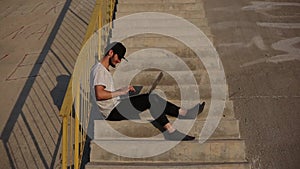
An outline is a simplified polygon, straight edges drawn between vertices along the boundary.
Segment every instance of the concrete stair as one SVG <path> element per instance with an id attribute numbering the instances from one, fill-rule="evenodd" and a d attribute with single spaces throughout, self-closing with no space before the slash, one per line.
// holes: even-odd
<path id="1" fill-rule="evenodd" d="M 188 163 L 184 164 L 180 163 L 147 163 L 140 164 L 134 163 L 117 163 L 119 164 L 113 163 L 96 163 L 94 162 L 89 164 L 87 168 L 90 169 L 112 169 L 110 168 L 119 169 L 133 169 L 131 168 L 138 169 L 151 169 L 155 168 L 162 169 L 250 169 L 249 165 L 246 163 L 230 163 L 216 164 L 210 163 L 212 164 L 192 163 L 193 164 Z"/>
<path id="2" fill-rule="evenodd" d="M 141 68 L 145 68 L 145 64 L 150 64 L 154 66 L 157 65 L 161 65 L 159 66 L 166 68 L 163 70 L 168 71 L 186 71 L 190 70 L 193 71 L 197 71 L 197 70 L 201 71 L 205 70 L 204 65 L 203 67 L 202 63 L 199 58 L 174 58 L 173 56 L 169 58 L 163 57 L 144 56 L 134 59 L 129 58 L 127 59 L 131 62 L 130 63 L 122 65 L 122 69 L 126 69 L 126 71 L 128 71 L 137 69 Z M 208 64 L 209 65 L 213 66 L 214 60 L 213 58 L 207 58 L 206 60 Z M 151 60 L 151 63 L 147 62 Z M 181 65 L 184 64 L 184 66 Z M 134 65 L 134 67 L 131 66 Z"/>
<path id="3" fill-rule="evenodd" d="M 156 36 L 147 36 L 143 35 L 142 37 L 130 37 L 123 41 L 124 45 L 129 48 L 134 47 L 141 47 L 148 48 L 153 47 L 151 48 L 160 47 L 171 47 L 180 48 L 187 47 L 183 43 L 171 37 L 166 37 L 160 36 L 154 35 Z M 193 34 L 188 27 L 180 36 L 184 38 L 190 38 L 192 42 L 193 40 Z M 197 43 L 198 40 L 197 38 L 197 42 L 195 39 L 195 45 L 197 44 L 197 46 L 191 46 L 192 47 L 201 47 L 204 51 L 204 49 L 209 47 L 204 41 L 201 43 Z M 172 31 L 172 29 L 164 28 L 153 28 L 159 30 L 165 29 L 165 31 Z M 112 41 L 114 41 L 118 38 L 112 38 L 111 42 Z M 122 30 L 118 30 L 118 32 L 122 32 Z M 211 36 L 210 37 L 208 33 L 208 38 L 213 36 Z M 138 29 L 135 30 L 138 31 Z M 169 42 L 172 41 L 172 43 Z"/>
<path id="4" fill-rule="evenodd" d="M 114 24 L 115 30 L 112 31 L 112 35 L 111 42 L 123 38 L 122 42 L 127 48 L 127 58 L 129 62 L 119 65 L 119 69 L 123 71 L 114 73 L 114 78 L 116 87 L 129 83 L 133 85 L 144 86 L 142 92 L 147 91 L 161 70 L 154 68 L 143 69 L 151 63 L 152 66 L 164 66 L 164 76 L 157 87 L 155 92 L 178 106 L 189 108 L 198 103 L 204 101 L 206 102 L 206 106 L 203 112 L 194 120 L 180 120 L 173 117 L 169 117 L 170 122 L 180 131 L 187 133 L 196 137 L 195 141 L 184 142 L 168 141 L 164 140 L 163 134 L 149 122 L 153 120 L 148 110 L 140 114 L 140 119 L 136 120 L 120 121 L 116 122 L 101 120 L 94 120 L 94 138 L 91 144 L 90 161 L 85 167 L 89 169 L 111 169 L 120 168 L 124 169 L 139 168 L 160 168 L 169 169 L 173 168 L 226 169 L 251 169 L 245 157 L 245 142 L 240 138 L 239 121 L 234 118 L 233 102 L 227 99 L 225 102 L 225 107 L 221 117 L 212 115 L 209 119 L 219 122 L 217 127 L 209 139 L 202 143 L 200 134 L 207 121 L 209 109 L 213 101 L 223 101 L 221 100 L 212 100 L 211 93 L 212 85 L 220 92 L 216 93 L 221 93 L 229 87 L 221 83 L 224 79 L 220 78 L 209 78 L 207 68 L 214 69 L 210 76 L 216 76 L 221 73 L 219 67 L 214 67 L 213 60 L 213 55 L 206 45 L 197 43 L 196 50 L 201 51 L 202 56 L 201 60 L 191 49 L 181 42 L 174 38 L 156 34 L 145 34 L 126 37 L 126 33 L 122 34 L 128 29 L 134 29 L 138 30 L 147 29 L 159 30 L 162 29 L 175 32 L 178 27 L 186 30 L 177 36 L 194 40 L 194 35 L 189 30 L 189 26 L 176 25 L 173 19 L 159 18 L 152 17 L 148 19 L 142 18 L 137 18 L 129 21 L 127 25 L 122 25 Z M 118 0 L 117 11 L 116 15 L 117 19 L 121 17 L 140 12 L 162 12 L 172 14 L 186 19 L 204 32 L 207 37 L 212 41 L 213 37 L 207 22 L 202 0 Z M 190 90 L 190 88 L 200 93 L 201 99 L 181 100 L 182 95 L 187 95 L 182 97 L 188 97 L 189 93 L 180 93 L 181 90 Z M 149 52 L 140 52 L 149 48 L 157 48 L 165 51 L 158 54 Z M 150 155 L 168 146 L 172 147 L 169 150 L 155 155 Z M 142 70 L 131 81 L 128 77 L 137 70 Z M 141 147 L 147 149 L 148 157 L 141 157 L 142 152 Z M 134 157 L 128 157 L 126 153 L 131 153 Z M 106 150 L 108 147 L 114 150 L 111 152 Z M 204 59 L 206 64 L 212 62 L 204 67 L 203 62 Z M 191 74 L 195 79 L 188 78 Z M 159 24 L 152 26 L 154 22 Z M 186 66 L 182 68 L 182 62 Z M 119 153 L 113 153 L 115 149 Z M 180 81 L 180 87 L 177 85 Z"/>
<path id="5" fill-rule="evenodd" d="M 195 3 L 170 3 L 172 4 L 166 3 L 156 3 L 140 4 L 136 4 L 133 6 L 132 4 L 128 3 L 122 3 L 117 5 L 118 9 L 117 11 L 118 13 L 127 12 L 131 12 L 129 13 L 136 12 L 148 12 L 148 11 L 152 12 L 156 12 L 175 11 L 199 11 L 203 12 L 204 11 L 203 6 L 203 4 Z"/>
<path id="6" fill-rule="evenodd" d="M 104 131 L 95 130 L 94 137 L 103 140 L 118 140 L 125 139 L 126 136 L 136 138 L 143 138 L 147 139 L 149 137 L 156 137 L 150 140 L 158 139 L 156 140 L 162 140 L 164 139 L 159 130 L 158 130 L 147 120 L 141 120 L 123 121 L 115 122 L 111 121 L 95 120 L 95 128 L 104 128 L 108 126 L 113 128 L 115 131 L 106 130 Z M 238 120 L 234 119 L 227 118 L 227 119 L 223 118 L 220 122 L 217 128 L 211 137 L 211 139 L 215 140 L 219 139 L 221 140 L 236 139 L 240 138 L 239 128 L 239 124 Z M 185 131 L 189 130 L 188 126 L 191 124 L 192 128 L 190 129 L 189 134 L 194 136 L 198 138 L 199 134 L 205 123 L 205 119 L 200 118 L 196 120 L 188 120 L 169 118 L 172 123 L 173 123 L 174 127 L 181 131 Z M 124 135 L 124 137 L 121 136 L 120 133 Z"/>
<path id="7" fill-rule="evenodd" d="M 155 45 L 156 46 L 150 46 L 154 48 L 157 46 L 159 49 L 171 52 L 172 53 L 175 55 L 180 56 L 182 58 L 190 58 L 197 57 L 197 56 L 194 52 L 194 51 L 189 48 L 188 48 L 185 46 L 175 47 L 171 47 L 167 46 L 167 47 Z M 138 46 L 131 46 L 126 53 L 129 55 L 135 52 L 145 49 L 145 47 L 140 46 L 136 45 Z M 203 56 L 210 56 L 211 51 L 207 50 L 207 48 L 200 48 L 200 47 L 196 49 L 202 53 L 203 53 Z"/>
<path id="8" fill-rule="evenodd" d="M 174 11 L 170 10 L 172 11 L 166 11 L 166 13 L 174 15 L 187 19 L 202 19 L 204 14 L 202 10 L 197 10 L 185 12 L 186 11 Z M 116 14 L 117 18 L 118 18 L 132 14 L 131 12 L 119 12 Z M 147 10 L 144 12 L 149 12 L 152 10 Z M 156 12 L 163 12 L 161 11 L 157 11 L 153 10 Z"/>
<path id="9" fill-rule="evenodd" d="M 222 114 L 222 118 L 231 119 L 235 119 L 234 114 L 233 106 L 233 102 L 231 101 L 226 101 L 225 104 L 224 110 Z M 179 107 L 189 108 L 196 104 L 200 102 L 201 101 L 199 100 L 185 100 L 187 101 L 179 100 L 172 100 L 170 99 L 168 100 L 176 105 L 181 106 Z M 210 99 L 206 99 L 208 100 L 202 99 L 204 100 L 200 100 L 206 102 L 206 105 L 202 113 L 196 118 L 199 120 L 206 120 L 208 115 L 209 107 L 210 109 L 210 104 L 212 100 Z"/>
<path id="10" fill-rule="evenodd" d="M 188 3 L 194 3 L 200 0 L 153 0 L 149 1 L 141 0 L 121 0 L 118 2 L 121 2 L 121 4 L 157 4 L 172 3 L 178 3 L 176 4 L 181 3 L 183 4 Z"/>
<path id="11" fill-rule="evenodd" d="M 142 18 L 136 17 L 138 18 L 132 19 L 129 18 L 129 19 L 127 27 L 137 26 L 138 25 L 145 25 L 150 24 L 154 22 L 158 24 L 156 25 L 162 25 L 166 24 L 174 26 L 176 26 L 177 23 L 173 21 L 177 20 L 174 18 L 152 18 L 154 17 L 149 18 L 146 20 Z M 207 22 L 206 18 L 200 18 L 196 19 L 189 19 L 189 23 L 190 22 L 196 26 L 205 28 L 203 27 L 207 26 Z M 181 24 L 180 26 L 182 26 Z"/>
<path id="12" fill-rule="evenodd" d="M 228 162 L 239 162 L 237 163 L 245 162 L 245 153 L 242 147 L 244 147 L 244 141 L 240 140 L 210 140 L 205 142 L 201 144 L 197 141 L 180 142 L 178 145 L 175 141 L 156 140 L 129 139 L 127 140 L 94 140 L 91 146 L 92 151 L 91 152 L 90 160 L 94 162 L 104 162 L 127 161 L 139 163 L 148 162 L 167 163 L 176 162 L 191 163 L 195 162 L 200 163 L 220 163 L 225 161 Z M 108 152 L 104 149 L 103 149 L 98 145 L 109 146 L 114 146 L 114 149 L 118 149 L 121 150 L 125 147 L 134 153 L 139 154 L 140 149 L 144 147 L 150 147 L 158 143 L 171 145 L 176 143 L 176 146 L 170 150 L 162 154 L 153 157 L 143 158 L 129 158 L 116 155 Z"/>
<path id="13" fill-rule="evenodd" d="M 182 98 L 186 98 L 186 101 L 190 101 L 189 102 L 193 101 L 194 97 L 190 97 L 190 99 L 189 100 L 189 95 L 194 92 L 196 96 L 197 92 L 197 90 L 199 91 L 201 99 L 206 100 L 210 99 L 211 97 L 211 92 L 210 94 L 211 89 L 210 89 L 209 85 L 181 85 L 180 87 L 176 85 L 171 86 L 167 85 L 160 85 L 156 87 L 156 90 L 158 90 L 162 91 L 168 100 L 172 99 L 176 100 L 180 100 Z M 219 85 L 217 85 L 216 88 L 217 91 L 220 91 L 216 93 L 218 94 L 219 93 L 221 94 L 222 90 L 223 92 L 227 86 Z M 148 88 L 149 90 L 151 86 L 144 86 L 146 92 Z M 189 92 L 191 93 L 184 93 L 185 91 Z"/>
<path id="14" fill-rule="evenodd" d="M 224 80 L 220 77 L 221 78 L 212 79 L 215 81 L 210 81 L 206 71 L 204 70 L 185 71 L 175 70 L 171 70 L 165 72 L 163 77 L 159 84 L 162 85 L 174 85 L 176 82 L 174 78 L 173 79 L 174 75 L 178 76 L 176 80 L 182 84 L 186 84 L 187 85 L 191 84 L 195 80 L 198 82 L 200 82 L 201 86 L 208 85 L 210 85 L 210 83 L 217 84 L 222 80 Z M 146 86 L 152 83 L 155 79 L 159 72 L 158 70 L 152 70 L 148 69 L 147 71 L 143 71 L 139 73 L 131 80 L 131 84 Z M 124 77 L 125 76 L 118 76 L 118 82 L 122 83 L 123 84 L 129 80 Z M 196 79 L 192 79 L 188 78 L 188 77 L 191 73 L 195 78 Z M 218 72 L 217 71 L 212 73 L 212 75 L 218 74 Z M 130 73 L 134 72 L 134 70 L 130 71 L 129 69 L 128 73 Z"/>

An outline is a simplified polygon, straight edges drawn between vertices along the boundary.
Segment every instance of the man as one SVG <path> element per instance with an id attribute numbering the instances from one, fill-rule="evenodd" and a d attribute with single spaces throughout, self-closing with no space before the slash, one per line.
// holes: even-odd
<path id="1" fill-rule="evenodd" d="M 206 102 L 199 104 L 188 110 L 179 107 L 167 101 L 160 97 L 156 94 L 143 94 L 120 100 L 120 96 L 128 94 L 129 91 L 135 91 L 134 86 L 127 86 L 117 90 L 114 89 L 113 80 L 111 73 L 109 71 L 109 66 L 115 68 L 117 64 L 123 60 L 121 59 L 127 60 L 124 56 L 126 52 L 126 49 L 122 43 L 118 42 L 112 42 L 106 49 L 105 55 L 100 62 L 95 64 L 92 68 L 91 77 L 92 88 L 94 89 L 95 95 L 96 100 L 100 110 L 107 120 L 116 121 L 132 119 L 138 118 L 138 114 L 148 109 L 149 109 L 155 123 L 165 130 L 164 134 L 165 140 L 182 140 L 186 141 L 195 139 L 195 137 L 184 134 L 175 129 L 169 121 L 166 116 L 167 115 L 184 119 L 194 119 L 197 115 L 203 111 Z"/>

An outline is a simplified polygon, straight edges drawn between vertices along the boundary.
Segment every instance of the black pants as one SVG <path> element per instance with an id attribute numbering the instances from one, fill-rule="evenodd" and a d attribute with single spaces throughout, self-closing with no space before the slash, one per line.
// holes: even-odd
<path id="1" fill-rule="evenodd" d="M 155 120 L 153 121 L 155 122 L 162 126 L 165 126 L 169 121 L 166 116 L 167 115 L 173 116 L 174 117 L 178 117 L 179 113 L 179 107 L 169 102 L 168 102 L 156 94 L 141 94 L 143 95 L 139 95 L 125 99 L 122 99 L 120 103 L 113 109 L 109 115 L 106 120 L 115 121 L 126 120 L 135 119 L 139 119 L 139 114 L 144 111 L 148 109 L 149 109 L 152 116 Z"/>

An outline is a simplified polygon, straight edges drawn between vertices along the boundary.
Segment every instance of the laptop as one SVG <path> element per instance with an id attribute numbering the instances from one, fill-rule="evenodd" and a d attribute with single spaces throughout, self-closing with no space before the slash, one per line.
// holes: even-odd
<path id="1" fill-rule="evenodd" d="M 134 93 L 133 91 L 130 91 L 128 95 L 126 95 L 120 96 L 120 100 L 128 98 L 139 95 L 142 90 L 143 86 L 133 86 L 135 89 Z M 161 80 L 163 76 L 163 74 L 161 71 L 157 76 L 155 80 L 152 84 L 152 85 L 148 91 L 144 93 L 149 93 L 153 92 Z"/>

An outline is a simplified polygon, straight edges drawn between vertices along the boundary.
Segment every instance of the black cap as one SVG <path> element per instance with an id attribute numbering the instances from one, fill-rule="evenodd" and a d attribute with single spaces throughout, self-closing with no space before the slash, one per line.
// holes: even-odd
<path id="1" fill-rule="evenodd" d="M 120 60 L 123 59 L 127 61 L 129 61 L 124 57 L 126 52 L 126 48 L 122 43 L 118 42 L 113 42 L 108 45 L 107 46 L 105 49 L 105 55 L 108 55 L 109 50 L 114 50 L 112 51 L 116 54 L 118 54 L 118 57 Z"/>

